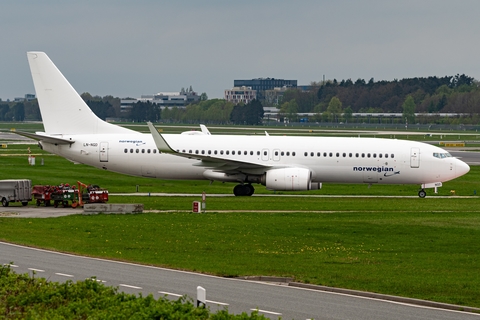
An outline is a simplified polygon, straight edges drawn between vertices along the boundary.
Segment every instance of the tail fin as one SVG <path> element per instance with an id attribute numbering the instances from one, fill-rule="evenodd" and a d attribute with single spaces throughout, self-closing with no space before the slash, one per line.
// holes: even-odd
<path id="1" fill-rule="evenodd" d="M 96 116 L 63 75 L 44 52 L 28 52 L 27 55 L 37 97 L 44 126 L 45 132 L 49 134 L 79 134 L 126 133 L 137 132 L 105 122 Z"/>

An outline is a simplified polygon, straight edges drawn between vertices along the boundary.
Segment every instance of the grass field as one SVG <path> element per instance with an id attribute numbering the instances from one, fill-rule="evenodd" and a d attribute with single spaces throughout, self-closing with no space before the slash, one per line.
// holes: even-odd
<path id="1" fill-rule="evenodd" d="M 10 146 L 0 150 L 0 179 L 29 178 L 36 184 L 74 183 L 78 180 L 87 183 L 98 184 L 113 193 L 132 192 L 130 196 L 110 196 L 110 202 L 126 202 L 144 203 L 146 209 L 156 211 L 137 215 L 105 215 L 87 216 L 77 215 L 48 219 L 22 219 L 0 218 L 0 240 L 57 250 L 201 272 L 225 276 L 268 275 L 293 277 L 296 281 L 398 295 L 471 306 L 480 307 L 480 249 L 480 202 L 474 194 L 479 189 L 480 167 L 473 167 L 470 173 L 456 180 L 446 183 L 439 190 L 440 197 L 430 194 L 424 199 L 416 198 L 417 186 L 379 186 L 326 184 L 322 190 L 306 193 L 304 197 L 214 197 L 209 194 L 230 194 L 234 185 L 199 181 L 167 181 L 125 176 L 71 163 L 56 156 L 47 155 L 31 145 L 32 153 L 38 154 L 36 166 L 29 166 L 25 154 L 26 146 Z M 135 195 L 137 184 L 140 192 L 183 192 L 199 194 L 203 191 L 207 191 L 207 214 L 193 214 L 188 212 L 195 197 L 141 197 Z M 275 195 L 259 185 L 255 194 Z M 310 197 L 306 195 L 339 195 L 340 197 Z M 450 190 L 456 190 L 456 195 L 465 197 L 450 197 Z M 414 197 L 394 198 L 384 197 L 397 195 Z M 345 197 L 341 195 L 354 195 L 358 197 Z M 39 164 L 43 157 L 44 165 Z"/>

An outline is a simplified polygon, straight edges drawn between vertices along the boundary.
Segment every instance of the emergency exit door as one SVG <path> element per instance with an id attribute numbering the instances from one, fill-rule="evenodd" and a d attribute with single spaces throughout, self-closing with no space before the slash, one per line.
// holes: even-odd
<path id="1" fill-rule="evenodd" d="M 411 168 L 419 168 L 420 162 L 420 153 L 419 148 L 411 148 L 410 163 Z"/>
<path id="2" fill-rule="evenodd" d="M 108 162 L 108 142 L 100 142 L 99 149 L 99 156 L 100 162 Z"/>

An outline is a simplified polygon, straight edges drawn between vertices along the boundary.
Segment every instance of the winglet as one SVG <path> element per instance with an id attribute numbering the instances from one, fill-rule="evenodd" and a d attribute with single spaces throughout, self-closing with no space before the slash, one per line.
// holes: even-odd
<path id="1" fill-rule="evenodd" d="M 151 122 L 147 122 L 147 123 L 156 145 L 159 151 L 165 153 L 176 153 L 168 144 L 163 137 L 154 126 Z"/>
<path id="2" fill-rule="evenodd" d="M 211 135 L 211 134 L 206 126 L 202 124 L 200 124 L 201 132 L 206 135 Z"/>

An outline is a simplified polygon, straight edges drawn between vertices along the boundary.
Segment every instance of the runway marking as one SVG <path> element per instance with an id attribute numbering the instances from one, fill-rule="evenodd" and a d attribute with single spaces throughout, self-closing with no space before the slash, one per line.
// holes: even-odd
<path id="1" fill-rule="evenodd" d="M 143 288 L 141 287 L 131 285 L 123 284 L 119 284 L 119 286 L 130 288 L 134 289 L 138 289 L 140 290 Z"/>
<path id="2" fill-rule="evenodd" d="M 61 276 L 69 277 L 73 277 L 75 276 L 67 274 L 59 273 L 55 273 L 56 275 Z"/>
<path id="3" fill-rule="evenodd" d="M 260 312 L 274 315 L 278 315 L 280 316 L 283 314 L 281 313 L 270 311 L 259 309 L 249 309 L 252 311 L 256 311 Z"/>
<path id="4" fill-rule="evenodd" d="M 33 268 L 29 268 L 27 269 L 32 271 L 39 272 L 45 272 L 45 270 L 37 269 Z"/>
<path id="5" fill-rule="evenodd" d="M 172 293 L 163 291 L 158 291 L 158 293 L 168 295 L 179 297 L 181 297 L 184 295 Z"/>
<path id="6" fill-rule="evenodd" d="M 230 305 L 228 303 L 224 303 L 216 301 L 210 300 L 205 300 L 206 302 L 219 305 L 228 306 Z"/>
<path id="7" fill-rule="evenodd" d="M 18 267 L 17 265 L 6 263 L 8 264 L 3 264 L 3 266 L 7 267 L 7 266 L 15 268 L 19 268 Z"/>

